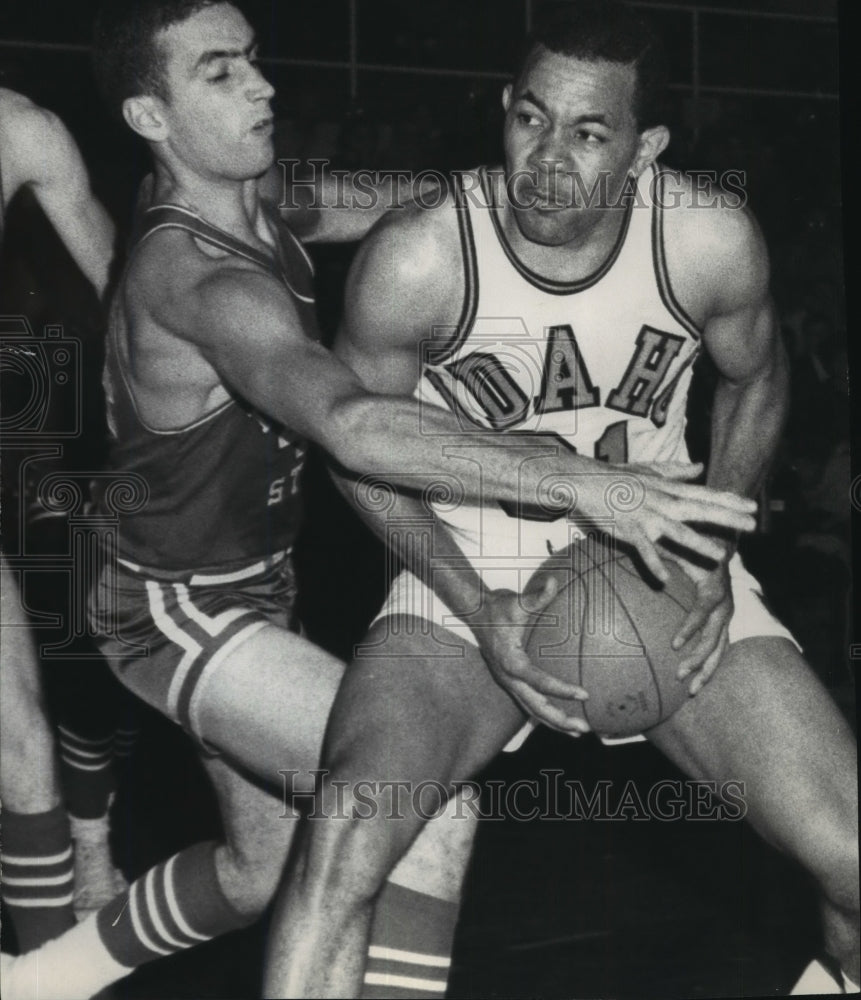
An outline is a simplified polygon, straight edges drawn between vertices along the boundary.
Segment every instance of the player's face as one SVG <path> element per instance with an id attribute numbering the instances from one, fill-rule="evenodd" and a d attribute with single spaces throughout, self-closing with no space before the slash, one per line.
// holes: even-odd
<path id="1" fill-rule="evenodd" d="M 163 116 L 168 127 L 168 142 L 175 155 L 188 167 L 203 176 L 215 179 L 244 180 L 258 176 L 270 166 L 273 160 L 271 99 L 275 91 L 262 76 L 256 64 L 256 46 L 252 30 L 241 13 L 227 3 L 205 8 L 158 36 L 166 58 L 165 74 L 169 97 L 163 105 Z"/>
<path id="2" fill-rule="evenodd" d="M 590 230 L 603 218 L 608 206 L 617 205 L 627 177 L 635 164 L 640 143 L 634 115 L 636 76 L 635 67 L 603 61 L 584 61 L 537 47 L 518 82 L 504 94 L 506 167 L 512 190 L 512 207 L 521 232 L 530 241 L 551 246 L 568 244 Z"/>

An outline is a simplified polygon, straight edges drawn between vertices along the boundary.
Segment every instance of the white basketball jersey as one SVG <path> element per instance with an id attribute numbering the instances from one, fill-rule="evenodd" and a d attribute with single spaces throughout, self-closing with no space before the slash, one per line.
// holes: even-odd
<path id="1" fill-rule="evenodd" d="M 423 402 L 451 409 L 460 419 L 465 447 L 489 429 L 557 435 L 561 443 L 588 457 L 616 463 L 689 460 L 685 441 L 686 405 L 693 364 L 699 350 L 700 332 L 672 295 L 666 271 L 663 243 L 660 172 L 653 168 L 643 174 L 632 191 L 618 239 L 604 263 L 588 278 L 569 283 L 548 280 L 526 268 L 508 244 L 491 191 L 492 176 L 483 169 L 457 178 L 458 210 L 466 279 L 465 303 L 456 329 L 435 332 L 425 351 L 423 373 L 416 391 Z M 570 543 L 572 523 L 545 510 L 505 510 L 497 503 L 489 502 L 479 507 L 451 504 L 436 509 L 470 555 L 545 555 Z M 511 456 L 514 463 L 538 454 L 535 441 L 524 439 L 525 451 Z"/>

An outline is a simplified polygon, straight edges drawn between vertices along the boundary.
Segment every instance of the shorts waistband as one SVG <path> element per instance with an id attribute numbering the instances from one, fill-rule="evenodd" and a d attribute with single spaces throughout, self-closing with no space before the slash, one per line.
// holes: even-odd
<path id="1" fill-rule="evenodd" d="M 141 565 L 121 557 L 117 557 L 118 564 L 131 572 L 145 577 L 168 582 L 182 582 L 192 586 L 216 586 L 238 582 L 261 576 L 286 561 L 292 555 L 292 547 L 234 570 L 221 572 L 173 571 Z"/>

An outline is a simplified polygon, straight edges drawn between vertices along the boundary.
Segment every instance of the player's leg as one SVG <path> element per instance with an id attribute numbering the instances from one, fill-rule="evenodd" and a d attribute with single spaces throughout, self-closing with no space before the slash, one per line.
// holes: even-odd
<path id="1" fill-rule="evenodd" d="M 801 863 L 817 881 L 822 899 L 826 948 L 853 982 L 858 982 L 859 938 L 857 771 L 856 745 L 848 724 L 792 643 L 785 639 L 759 637 L 733 643 L 710 683 L 666 722 L 648 733 L 649 738 L 678 765 L 698 779 L 743 781 L 748 818 L 765 839 Z"/>
<path id="2" fill-rule="evenodd" d="M 65 998 L 87 998 L 146 963 L 248 925 L 260 915 L 277 888 L 296 820 L 287 816 L 276 791 L 262 787 L 221 758 L 206 757 L 204 765 L 214 785 L 222 818 L 224 840 L 196 843 L 150 869 L 127 889 L 74 929 L 4 968 L 4 994 L 11 1000 Z"/>
<path id="3" fill-rule="evenodd" d="M 348 669 L 332 710 L 323 762 L 327 771 L 318 800 L 325 818 L 307 822 L 289 869 L 290 884 L 273 921 L 265 984 L 267 995 L 359 997 L 374 903 L 383 882 L 421 830 L 439 792 L 475 773 L 507 743 L 524 721 L 522 714 L 491 678 L 475 646 L 442 629 L 427 636 L 422 622 L 386 619 L 372 627 L 365 649 L 374 653 L 357 659 Z"/>
<path id="4" fill-rule="evenodd" d="M 46 717 L 37 651 L 13 576 L 4 562 L 0 571 L 2 639 L 0 643 L 0 730 L 2 737 L 0 752 L 0 797 L 3 803 L 2 830 L 3 898 L 15 928 L 20 951 L 28 951 L 75 925 L 72 907 L 73 858 L 68 819 L 61 804 L 53 733 Z"/>
<path id="5" fill-rule="evenodd" d="M 283 787 L 304 796 L 316 787 L 312 772 L 320 767 L 320 753 L 327 720 L 343 671 L 343 664 L 295 634 L 272 628 L 257 633 L 216 669 L 198 712 L 200 738 L 238 760 L 265 781 L 279 781 Z M 443 818 L 428 830 L 398 868 L 393 885 L 384 887 L 376 923 L 370 936 L 369 953 L 371 961 L 369 996 L 399 996 L 396 971 L 409 971 L 403 959 L 416 958 L 423 974 L 425 961 L 443 963 L 443 973 L 447 971 L 459 896 L 475 825 L 464 818 L 453 823 Z"/>
<path id="6" fill-rule="evenodd" d="M 152 869 L 81 925 L 6 969 L 9 997 L 28 997 L 37 986 L 41 997 L 87 998 L 141 964 L 245 925 L 259 914 L 277 889 L 295 822 L 281 817 L 285 811 L 277 795 L 281 767 L 306 775 L 318 762 L 326 719 L 342 668 L 341 663 L 295 634 L 251 616 L 238 622 L 238 632 L 211 636 L 211 646 L 200 649 L 196 672 L 183 672 L 181 652 L 165 646 L 121 670 L 120 676 L 130 689 L 189 729 L 198 739 L 235 760 L 209 759 L 206 765 L 217 794 L 225 832 L 225 842 L 196 844 Z M 260 784 L 241 772 L 243 767 L 264 780 Z M 78 962 L 73 976 L 67 969 Z"/>
<path id="7" fill-rule="evenodd" d="M 110 808 L 116 788 L 113 755 L 119 686 L 95 648 L 86 648 L 91 658 L 53 664 L 47 679 L 49 699 L 55 707 L 59 748 L 61 786 L 70 821 L 75 855 L 75 887 L 74 908 L 79 919 L 98 909 L 127 887 L 126 880 L 113 863 L 110 846 Z"/>

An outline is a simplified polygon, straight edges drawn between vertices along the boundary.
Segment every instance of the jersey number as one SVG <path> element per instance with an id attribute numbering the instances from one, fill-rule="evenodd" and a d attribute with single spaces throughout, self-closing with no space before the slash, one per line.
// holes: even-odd
<path id="1" fill-rule="evenodd" d="M 625 464 L 628 460 L 628 421 L 620 421 L 608 426 L 594 447 L 594 457 L 598 460 L 613 464 Z M 533 521 L 555 521 L 562 515 L 557 512 L 538 510 L 532 507 L 523 507 L 511 502 L 501 501 L 500 505 L 508 516 Z M 561 442 L 574 454 L 578 453 L 577 448 L 561 437 Z"/>

